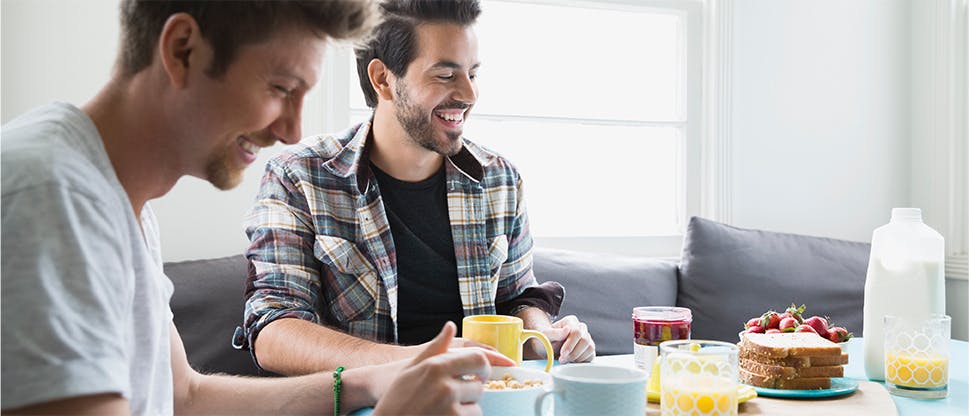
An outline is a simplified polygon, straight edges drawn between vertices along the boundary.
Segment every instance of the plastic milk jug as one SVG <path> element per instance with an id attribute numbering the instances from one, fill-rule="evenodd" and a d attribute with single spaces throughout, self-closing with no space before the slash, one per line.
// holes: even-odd
<path id="1" fill-rule="evenodd" d="M 873 230 L 870 256 L 865 284 L 863 325 L 864 361 L 866 376 L 872 380 L 884 380 L 884 315 L 894 315 L 909 319 L 922 319 L 931 314 L 944 314 L 945 308 L 944 253 L 944 239 L 940 234 L 922 222 L 921 210 L 917 208 L 893 208 L 890 223 Z"/>

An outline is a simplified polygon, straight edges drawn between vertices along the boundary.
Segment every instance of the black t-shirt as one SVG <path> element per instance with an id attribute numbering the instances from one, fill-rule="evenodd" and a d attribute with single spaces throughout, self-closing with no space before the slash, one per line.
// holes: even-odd
<path id="1" fill-rule="evenodd" d="M 436 335 L 446 321 L 453 321 L 461 330 L 461 321 L 464 315 L 459 292 L 456 258 L 448 213 L 446 183 L 444 166 L 431 178 L 416 183 L 400 181 L 387 174 L 371 163 L 371 168 L 376 176 L 395 246 L 398 281 L 398 343 L 406 345 L 419 344 L 430 340 Z"/>

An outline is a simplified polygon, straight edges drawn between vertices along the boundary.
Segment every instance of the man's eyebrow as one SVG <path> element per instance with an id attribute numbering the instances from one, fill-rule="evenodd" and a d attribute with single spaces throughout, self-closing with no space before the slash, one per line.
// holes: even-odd
<path id="1" fill-rule="evenodd" d="M 277 76 L 280 76 L 284 78 L 288 78 L 293 80 L 297 82 L 302 89 L 309 89 L 311 86 L 305 79 L 288 70 L 282 70 L 277 72 Z"/>
<path id="2" fill-rule="evenodd" d="M 439 69 L 457 69 L 459 70 L 464 68 L 461 65 L 452 61 L 439 61 L 433 65 L 430 69 L 434 70 Z M 469 70 L 474 70 L 480 67 L 480 63 L 475 63 Z"/>

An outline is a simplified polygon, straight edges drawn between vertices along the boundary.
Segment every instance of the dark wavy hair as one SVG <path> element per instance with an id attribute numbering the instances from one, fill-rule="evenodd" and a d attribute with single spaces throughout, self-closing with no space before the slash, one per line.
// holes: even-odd
<path id="1" fill-rule="evenodd" d="M 368 34 L 378 20 L 378 9 L 376 0 L 274 0 L 230 1 L 140 0 L 125 0 L 120 4 L 121 36 L 121 48 L 117 65 L 122 76 L 130 77 L 152 64 L 162 28 L 170 16 L 177 13 L 187 13 L 195 19 L 203 36 L 213 47 L 214 55 L 213 64 L 205 71 L 211 76 L 220 77 L 232 62 L 239 47 L 267 40 L 275 31 L 289 27 L 305 27 L 323 38 L 354 40 Z"/>
<path id="2" fill-rule="evenodd" d="M 378 59 L 396 76 L 402 77 L 406 74 L 407 66 L 415 59 L 417 42 L 416 27 L 424 23 L 452 23 L 462 26 L 473 25 L 482 11 L 478 0 L 389 0 L 381 4 L 382 20 L 368 41 L 356 49 L 356 59 L 359 81 L 367 105 L 372 108 L 376 107 L 377 97 L 369 79 L 367 68 L 371 60 Z"/>

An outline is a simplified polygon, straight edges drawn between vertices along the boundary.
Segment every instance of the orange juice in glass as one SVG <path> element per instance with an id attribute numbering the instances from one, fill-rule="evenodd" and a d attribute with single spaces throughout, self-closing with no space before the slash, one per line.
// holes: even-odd
<path id="1" fill-rule="evenodd" d="M 738 350 L 735 344 L 715 341 L 691 340 L 666 341 L 660 345 L 661 354 L 660 400 L 662 416 L 698 415 L 715 416 L 734 416 L 738 414 Z"/>
<path id="2" fill-rule="evenodd" d="M 925 399 L 945 398 L 948 392 L 949 341 L 951 317 L 943 315 L 933 315 L 925 319 L 905 319 L 894 316 L 884 317 L 885 329 L 885 377 L 887 388 L 891 394 L 907 397 Z"/>

